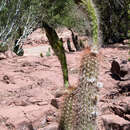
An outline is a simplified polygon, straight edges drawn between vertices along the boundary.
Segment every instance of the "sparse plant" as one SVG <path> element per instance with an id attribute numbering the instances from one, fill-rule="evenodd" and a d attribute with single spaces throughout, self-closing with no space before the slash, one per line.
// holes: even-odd
<path id="1" fill-rule="evenodd" d="M 40 57 L 44 57 L 42 51 L 40 54 Z"/>
<path id="2" fill-rule="evenodd" d="M 47 53 L 46 51 L 46 55 L 47 57 L 51 56 L 51 51 L 49 46 Z"/>
<path id="3" fill-rule="evenodd" d="M 8 45 L 3 43 L 4 42 L 0 43 L 0 52 L 5 53 L 7 50 L 8 52 Z"/>

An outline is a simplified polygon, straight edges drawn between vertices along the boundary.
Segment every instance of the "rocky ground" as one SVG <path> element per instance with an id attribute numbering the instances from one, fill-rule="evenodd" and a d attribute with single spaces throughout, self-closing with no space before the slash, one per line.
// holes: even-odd
<path id="1" fill-rule="evenodd" d="M 1 57 L 0 64 L 0 130 L 57 130 L 58 123 L 57 122 L 59 114 L 60 98 L 57 98 L 55 104 L 55 95 L 57 91 L 63 87 L 63 83 L 62 74 L 59 62 L 56 56 L 54 55 L 51 49 L 51 56 L 46 56 L 46 51 L 47 53 L 49 47 L 48 42 L 41 30 L 38 30 L 31 35 L 26 42 L 24 46 L 25 53 L 24 56 L 20 57 L 15 56 L 10 58 L 5 58 L 2 54 Z M 102 84 L 99 92 L 99 98 L 98 105 L 99 109 L 97 121 L 100 130 L 130 130 L 130 62 L 128 62 L 128 51 L 129 51 L 127 42 L 125 45 L 121 44 L 117 44 L 105 47 L 100 49 L 100 53 L 99 80 Z M 76 86 L 78 79 L 78 75 L 80 63 L 80 60 L 82 56 L 82 51 L 78 52 L 66 53 L 69 72 L 70 85 Z M 121 81 L 116 79 L 112 77 L 110 70 L 113 59 L 119 62 L 121 69 L 126 71 L 128 73 L 122 77 L 121 76 Z M 63 33 L 59 33 L 60 38 L 62 35 L 64 42 L 70 36 L 70 32 L 66 31 Z M 42 52 L 43 57 L 39 57 Z"/>
<path id="2" fill-rule="evenodd" d="M 128 45 L 117 44 L 104 48 L 100 48 L 101 54 L 100 68 L 99 75 L 99 81 L 104 84 L 102 88 L 100 88 L 99 95 L 99 100 L 98 104 L 99 110 L 98 122 L 100 130 L 129 130 L 130 128 L 130 62 L 128 62 Z M 120 80 L 117 78 L 112 76 L 112 73 L 110 72 L 111 64 L 113 60 L 115 60 L 119 63 L 122 74 L 121 80 Z"/>

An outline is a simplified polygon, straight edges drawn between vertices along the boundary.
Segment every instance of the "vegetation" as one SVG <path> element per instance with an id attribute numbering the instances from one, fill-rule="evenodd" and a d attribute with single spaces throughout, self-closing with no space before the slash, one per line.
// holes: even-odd
<path id="1" fill-rule="evenodd" d="M 111 43 L 119 41 L 129 37 L 128 34 L 129 8 L 129 0 L 67 0 L 0 0 L 0 41 L 2 41 L 0 48 L 1 52 L 5 52 L 8 48 L 8 44 L 12 41 L 14 42 L 13 50 L 17 55 L 22 56 L 24 53 L 22 46 L 26 37 L 36 29 L 40 27 L 46 31 L 47 37 L 52 48 L 59 60 L 62 68 L 63 75 L 64 81 L 64 85 L 66 88 L 69 86 L 67 65 L 65 53 L 62 41 L 59 38 L 55 28 L 63 26 L 76 31 L 80 33 L 85 33 L 88 29 L 92 38 L 93 45 L 99 45 L 102 36 L 103 43 Z M 95 117 L 93 121 L 93 112 L 95 112 L 96 98 L 96 92 L 95 85 L 97 82 L 97 57 L 93 55 L 87 55 L 83 57 L 82 64 L 80 72 L 80 77 L 78 86 L 67 98 L 65 104 L 64 112 L 62 118 L 60 126 L 62 130 L 68 130 L 73 129 L 77 130 L 82 129 L 95 129 Z M 48 49 L 47 56 L 51 55 Z M 42 57 L 42 53 L 39 55 Z"/>
<path id="2" fill-rule="evenodd" d="M 10 0 L 1 0 L 0 3 L 0 40 L 1 40 L 7 43 L 8 42 L 12 40 L 16 40 L 19 27 L 23 29 L 23 34 L 20 39 L 24 39 L 25 38 L 35 29 L 39 26 L 40 21 L 45 21 L 49 25 L 55 29 L 56 27 L 61 26 L 65 26 L 69 28 L 73 28 L 76 31 L 80 32 L 85 32 L 85 30 L 89 30 L 92 34 L 93 39 L 94 43 L 98 38 L 99 34 L 102 34 L 102 38 L 105 43 L 118 41 L 128 37 L 129 6 L 129 0 L 111 0 L 107 1 L 93 0 L 65 0 L 67 1 L 56 0 L 52 2 L 52 0 Z M 97 31 L 97 28 L 101 29 L 99 30 L 101 31 Z M 99 28 L 98 26 L 99 23 Z"/>
<path id="3" fill-rule="evenodd" d="M 86 53 L 87 54 L 83 57 L 82 62 L 80 69 L 80 76 L 77 88 L 76 88 L 69 94 L 67 96 L 65 100 L 65 104 L 61 118 L 60 127 L 59 125 L 59 130 L 96 130 L 96 124 L 95 120 L 97 111 L 96 109 L 97 97 L 97 87 L 96 89 L 98 70 L 98 63 L 96 54 Z"/>
<path id="4" fill-rule="evenodd" d="M 129 17 L 128 13 L 129 9 L 129 4 L 130 4 L 129 0 L 97 0 L 93 0 L 94 4 L 97 9 L 100 16 L 99 17 L 99 27 L 101 31 L 102 35 L 102 40 L 104 44 L 119 42 L 129 37 L 128 32 L 129 22 Z"/>
<path id="5" fill-rule="evenodd" d="M 97 44 L 98 40 L 98 18 L 97 20 L 98 17 L 96 13 L 96 11 L 93 4 L 92 0 L 86 0 L 88 1 L 84 0 L 81 0 L 83 4 L 84 6 L 85 4 L 85 9 L 88 14 L 88 18 L 90 22 L 91 26 L 92 33 L 93 43 Z"/>

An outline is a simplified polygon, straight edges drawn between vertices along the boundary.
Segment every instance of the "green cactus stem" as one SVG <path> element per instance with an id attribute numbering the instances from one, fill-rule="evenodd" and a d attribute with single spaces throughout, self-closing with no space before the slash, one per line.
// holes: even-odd
<path id="1" fill-rule="evenodd" d="M 67 88 L 69 86 L 68 75 L 68 71 L 66 59 L 65 52 L 62 41 L 60 40 L 55 30 L 51 27 L 45 22 L 42 22 L 42 27 L 45 29 L 47 37 L 52 48 L 54 52 L 58 58 L 60 62 L 63 74 L 64 84 L 65 87 Z"/>
<path id="2" fill-rule="evenodd" d="M 88 13 L 88 19 L 89 19 L 92 31 L 92 36 L 93 42 L 94 44 L 98 44 L 98 19 L 97 15 L 96 10 L 94 7 L 94 5 L 92 1 L 93 0 L 81 0 L 82 3 L 85 7 L 86 13 Z"/>
<path id="3" fill-rule="evenodd" d="M 95 54 L 91 53 L 86 55 L 85 55 L 82 60 L 82 63 L 80 69 L 79 83 L 76 89 L 74 89 L 70 95 L 69 93 L 65 100 L 63 112 L 61 116 L 61 122 L 60 120 L 59 130 L 96 130 L 96 117 L 97 109 L 96 111 L 97 95 L 97 83 L 98 67 L 97 58 Z"/>

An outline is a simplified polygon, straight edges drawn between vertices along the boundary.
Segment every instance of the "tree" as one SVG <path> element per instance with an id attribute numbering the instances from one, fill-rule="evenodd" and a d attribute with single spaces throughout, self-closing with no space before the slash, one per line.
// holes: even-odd
<path id="1" fill-rule="evenodd" d="M 22 47 L 23 42 L 20 42 L 25 38 L 35 29 L 39 27 L 45 28 L 45 30 L 51 46 L 60 61 L 63 73 L 64 81 L 64 85 L 68 87 L 68 72 L 64 50 L 62 44 L 59 40 L 58 36 L 56 33 L 55 28 L 58 26 L 67 26 L 72 28 L 73 27 L 77 24 L 77 28 L 80 24 L 76 22 L 82 19 L 76 15 L 72 16 L 72 15 L 69 10 L 76 10 L 77 7 L 73 0 L 65 0 L 67 1 L 56 0 L 52 2 L 52 0 L 16 0 L 8 1 L 6 4 L 6 1 L 2 0 L 1 3 L 2 3 L 0 7 L 1 11 L 0 19 L 3 19 L 3 22 L 0 23 L 0 38 L 5 44 L 12 40 L 17 40 L 17 43 L 15 44 L 17 51 L 20 43 Z M 19 36 L 19 28 L 22 28 L 23 35 L 20 34 Z M 48 32 L 48 28 L 52 30 Z M 42 24 L 45 23 L 47 24 Z"/>

